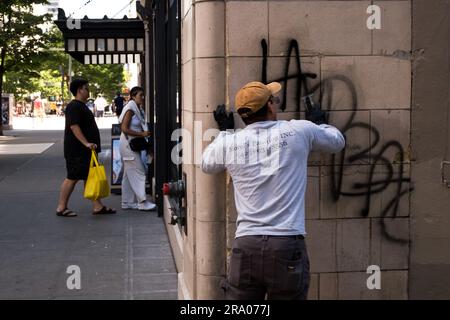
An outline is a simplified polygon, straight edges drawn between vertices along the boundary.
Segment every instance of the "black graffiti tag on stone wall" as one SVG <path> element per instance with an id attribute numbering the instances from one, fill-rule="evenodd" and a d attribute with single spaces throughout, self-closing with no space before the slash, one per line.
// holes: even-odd
<path id="1" fill-rule="evenodd" d="M 323 110 L 331 111 L 333 107 L 333 88 L 337 85 L 343 86 L 351 98 L 349 107 L 351 111 L 346 123 L 340 129 L 344 136 L 353 130 L 365 130 L 370 132 L 374 138 L 369 146 L 355 153 L 347 155 L 348 150 L 347 146 L 340 154 L 332 155 L 331 162 L 331 192 L 336 203 L 342 197 L 364 197 L 364 205 L 360 213 L 362 217 L 368 217 L 370 213 L 372 197 L 376 194 L 381 193 L 393 185 L 395 190 L 387 204 L 381 208 L 381 229 L 384 236 L 389 240 L 399 242 L 408 242 L 408 240 L 400 238 L 388 231 L 386 221 L 388 217 L 393 218 L 397 217 L 401 198 L 413 190 L 410 178 L 404 176 L 404 148 L 396 139 L 380 144 L 380 132 L 373 126 L 368 123 L 357 121 L 355 119 L 358 103 L 358 99 L 356 89 L 352 81 L 344 75 L 334 75 L 321 80 L 321 82 L 309 87 L 308 80 L 317 78 L 317 74 L 302 72 L 299 46 L 297 40 L 291 40 L 288 48 L 283 77 L 268 80 L 267 73 L 268 56 L 267 43 L 264 38 L 261 42 L 263 55 L 262 82 L 267 83 L 274 81 L 280 82 L 283 86 L 281 111 L 286 111 L 287 87 L 287 81 L 295 81 L 295 90 L 296 111 L 301 112 L 301 101 L 302 97 L 312 94 Z M 343 190 L 344 174 L 344 164 L 355 164 L 365 162 L 369 164 L 368 180 L 364 183 L 358 182 L 353 183 L 350 190 Z M 385 154 L 393 149 L 397 157 L 395 163 L 390 162 Z M 375 179 L 377 167 L 385 173 L 382 179 Z M 290 63 L 292 57 L 295 62 L 295 70 L 290 73 Z M 398 169 L 394 170 L 394 164 L 398 165 Z M 376 148 L 380 148 L 378 152 L 374 152 Z"/>
<path id="2" fill-rule="evenodd" d="M 3 125 L 7 125 L 10 124 L 9 113 L 10 112 L 9 107 L 9 99 L 7 98 L 3 98 L 1 99 L 0 112 L 1 118 L 0 120 Z"/>

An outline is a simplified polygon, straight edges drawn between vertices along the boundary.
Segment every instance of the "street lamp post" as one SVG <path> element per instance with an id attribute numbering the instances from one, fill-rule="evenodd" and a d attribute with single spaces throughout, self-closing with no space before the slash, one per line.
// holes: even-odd
<path id="1" fill-rule="evenodd" d="M 69 87 L 72 80 L 72 58 L 69 54 L 68 56 L 69 57 L 68 68 L 68 79 Z M 68 94 L 69 100 L 71 96 L 70 89 L 70 88 L 68 88 Z"/>
<path id="2" fill-rule="evenodd" d="M 61 75 L 61 99 L 63 106 L 64 104 L 64 84 L 65 78 L 64 73 L 64 69 L 62 65 L 60 65 L 59 68 Z"/>

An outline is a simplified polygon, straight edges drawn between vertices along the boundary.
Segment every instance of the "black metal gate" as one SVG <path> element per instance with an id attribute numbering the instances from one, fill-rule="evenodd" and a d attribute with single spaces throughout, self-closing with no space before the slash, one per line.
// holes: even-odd
<path id="1" fill-rule="evenodd" d="M 153 63 L 154 103 L 154 120 L 155 154 L 154 168 L 155 178 L 155 199 L 158 206 L 158 216 L 163 216 L 163 202 L 162 187 L 164 182 L 180 180 L 182 177 L 181 165 L 174 164 L 171 158 L 172 149 L 178 146 L 178 141 L 171 141 L 171 136 L 173 131 L 181 127 L 181 25 L 180 21 L 181 15 L 180 4 L 180 0 L 160 0 L 155 2 L 154 13 L 154 42 L 153 47 L 154 59 Z"/>

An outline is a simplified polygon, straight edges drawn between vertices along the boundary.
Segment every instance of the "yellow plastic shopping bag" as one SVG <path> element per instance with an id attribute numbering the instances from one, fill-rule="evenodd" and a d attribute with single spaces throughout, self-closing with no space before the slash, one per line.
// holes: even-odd
<path id="1" fill-rule="evenodd" d="M 91 200 L 95 200 L 109 196 L 110 188 L 107 179 L 105 169 L 103 165 L 99 165 L 96 154 L 94 150 L 92 150 L 89 173 L 85 186 L 84 197 Z"/>

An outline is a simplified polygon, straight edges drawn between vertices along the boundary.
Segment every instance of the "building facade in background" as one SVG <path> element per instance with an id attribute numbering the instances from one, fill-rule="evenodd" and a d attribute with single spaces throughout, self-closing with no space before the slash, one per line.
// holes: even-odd
<path id="1" fill-rule="evenodd" d="M 60 0 L 49 0 L 47 6 L 46 4 L 47 13 L 52 14 L 54 19 L 58 18 L 57 17 L 59 5 Z"/>

